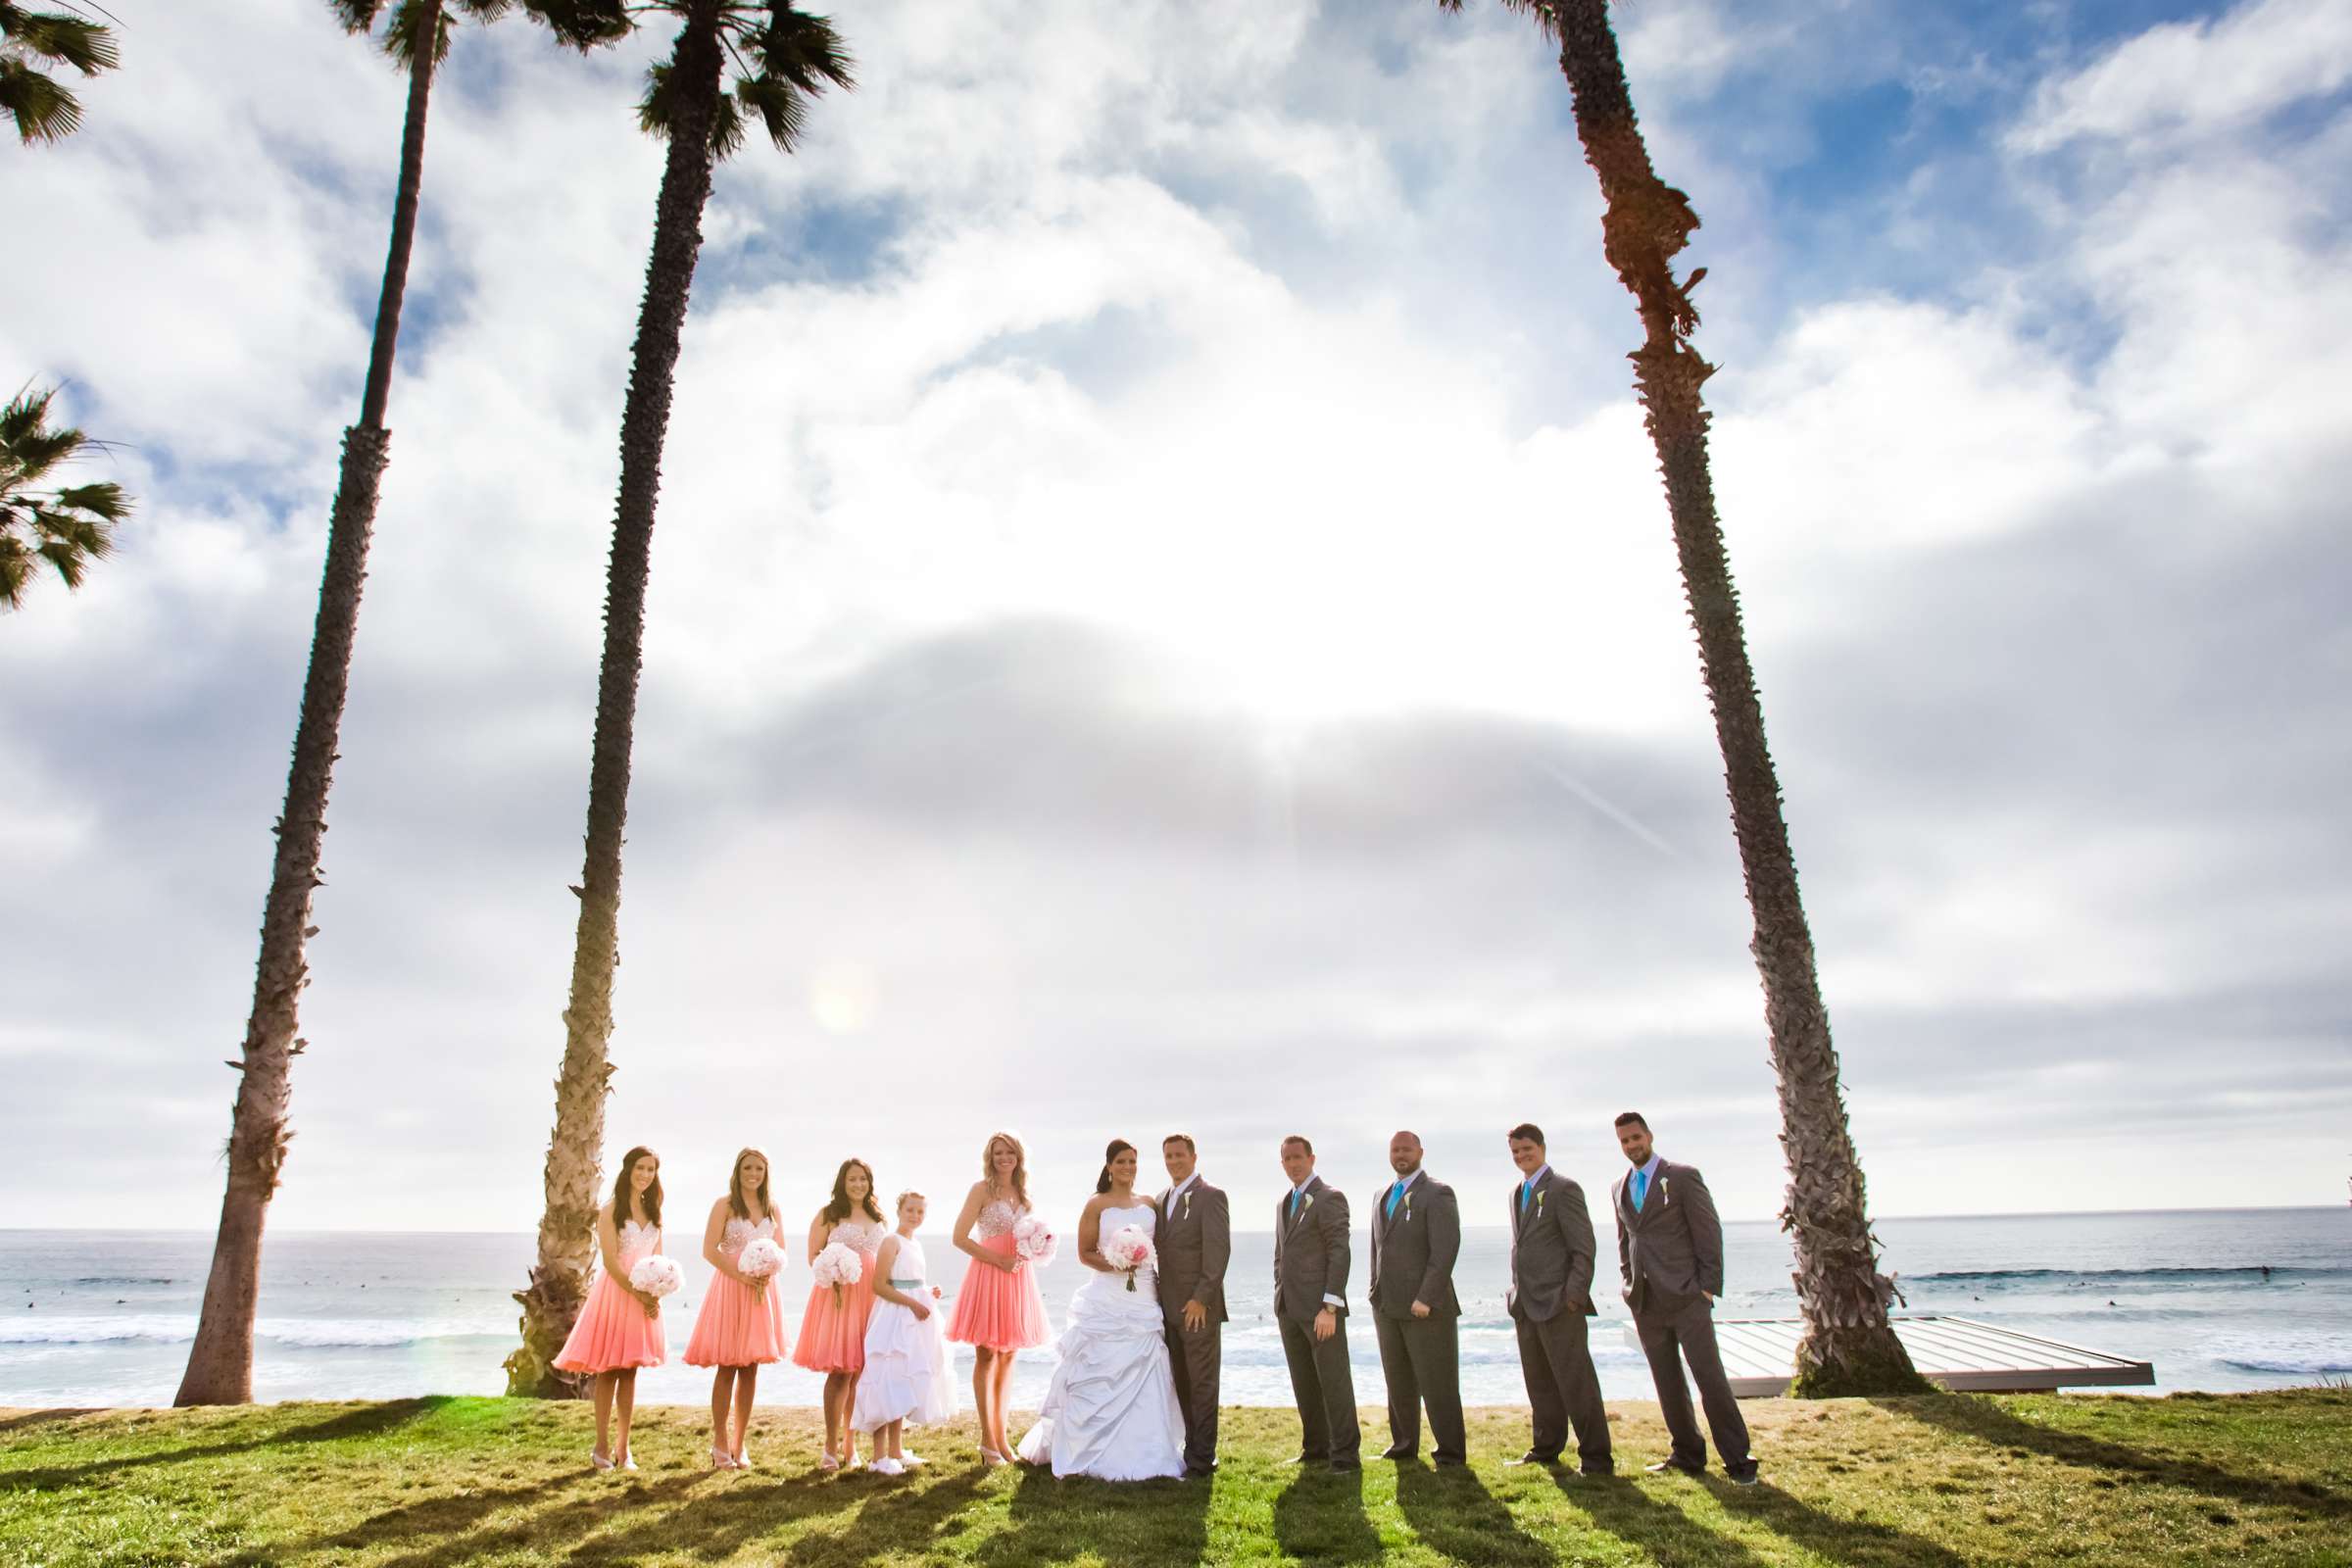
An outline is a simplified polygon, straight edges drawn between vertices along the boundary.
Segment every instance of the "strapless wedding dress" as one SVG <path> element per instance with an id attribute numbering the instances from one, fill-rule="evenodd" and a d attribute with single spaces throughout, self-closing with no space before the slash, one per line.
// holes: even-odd
<path id="1" fill-rule="evenodd" d="M 1132 1292 L 1126 1275 L 1091 1272 L 1070 1302 L 1068 1325 L 1057 1347 L 1059 1357 L 1039 1419 L 1018 1444 L 1018 1456 L 1029 1463 L 1050 1465 L 1056 1476 L 1085 1475 L 1115 1482 L 1183 1476 L 1184 1424 L 1171 1371 L 1154 1270 L 1148 1266 L 1136 1271 Z M 1105 1240 L 1128 1224 L 1152 1235 L 1156 1211 L 1150 1203 L 1102 1210 L 1100 1236 Z"/>

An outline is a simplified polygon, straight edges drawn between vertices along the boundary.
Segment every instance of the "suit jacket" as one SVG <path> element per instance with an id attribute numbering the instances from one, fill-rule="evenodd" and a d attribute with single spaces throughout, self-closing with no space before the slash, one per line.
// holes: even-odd
<path id="1" fill-rule="evenodd" d="M 1650 1294 L 1689 1298 L 1701 1293 L 1721 1297 L 1724 1281 L 1722 1226 L 1710 1194 L 1698 1169 L 1661 1159 L 1639 1214 L 1630 1201 L 1631 1171 L 1615 1186 L 1613 1197 L 1621 1268 L 1628 1298 L 1638 1308 Z"/>
<path id="2" fill-rule="evenodd" d="M 1166 1192 L 1158 1200 L 1153 1241 L 1158 1252 L 1158 1289 L 1164 1319 L 1171 1325 L 1179 1324 L 1187 1301 L 1200 1301 L 1213 1323 L 1228 1321 L 1222 1282 L 1232 1253 L 1228 1195 L 1197 1178 L 1171 1209 Z"/>
<path id="3" fill-rule="evenodd" d="M 1325 1295 L 1342 1298 L 1334 1312 L 1345 1315 L 1344 1296 L 1350 1261 L 1348 1208 L 1345 1196 L 1324 1183 L 1319 1176 L 1310 1179 L 1301 1210 L 1295 1219 L 1290 1212 L 1291 1196 L 1287 1191 L 1277 1202 L 1274 1257 L 1276 1312 L 1301 1322 L 1310 1322 L 1326 1304 Z"/>
<path id="4" fill-rule="evenodd" d="M 1524 1210 L 1521 1205 L 1522 1183 L 1513 1185 L 1508 1201 L 1512 1236 L 1510 1282 L 1504 1300 L 1510 1316 L 1544 1323 L 1565 1312 L 1597 1315 L 1591 1294 L 1596 1255 L 1596 1240 L 1580 1185 L 1548 1168 Z"/>
<path id="5" fill-rule="evenodd" d="M 1461 1244 L 1458 1207 L 1453 1190 L 1422 1172 L 1413 1180 L 1406 1199 L 1389 1213 L 1389 1188 L 1375 1196 L 1370 1219 L 1371 1252 L 1368 1298 L 1375 1310 L 1389 1317 L 1409 1318 L 1414 1299 L 1428 1304 L 1433 1319 L 1458 1317 L 1461 1313 L 1451 1278 Z"/>

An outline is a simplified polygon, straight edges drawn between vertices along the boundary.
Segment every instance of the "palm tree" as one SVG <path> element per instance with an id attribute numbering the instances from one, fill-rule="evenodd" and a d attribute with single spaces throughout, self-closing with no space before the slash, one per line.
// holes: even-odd
<path id="1" fill-rule="evenodd" d="M 80 117 L 79 101 L 49 73 L 60 67 L 71 66 L 86 78 L 119 66 L 120 56 L 109 28 L 76 14 L 27 11 L 11 0 L 0 0 L 0 109 L 12 117 L 23 143 L 59 140 L 76 130 Z"/>
<path id="2" fill-rule="evenodd" d="M 25 590 L 44 561 L 71 589 L 79 587 L 88 562 L 111 553 L 113 526 L 128 515 L 131 503 L 114 482 L 44 488 L 39 483 L 92 442 L 77 427 L 48 428 L 47 418 L 56 388 L 40 392 L 23 391 L 0 410 L 0 610 L 20 610 Z"/>
<path id="3" fill-rule="evenodd" d="M 1852 1142 L 1814 954 L 1711 484 L 1701 385 L 1715 370 L 1687 341 L 1699 320 L 1689 296 L 1705 269 L 1677 283 L 1669 265 L 1700 223 L 1686 195 L 1657 178 L 1639 128 L 1605 0 L 1502 0 L 1509 9 L 1531 14 L 1559 50 L 1580 140 L 1602 187 L 1604 256 L 1636 299 L 1646 341 L 1633 355 L 1636 384 L 1663 473 L 1672 526 L 1715 723 L 1754 928 L 1751 947 L 1761 975 L 1790 1177 L 1781 1222 L 1793 1235 L 1797 1290 L 1807 1328 L 1797 1350 L 1796 1394 L 1816 1396 L 1916 1391 L 1924 1387 L 1887 1319 L 1890 1283 L 1879 1275 L 1860 1164 Z M 1459 11 L 1463 0 L 1438 0 L 1443 10 Z"/>
<path id="4" fill-rule="evenodd" d="M 792 151 L 812 102 L 828 86 L 853 87 L 852 63 L 830 22 L 787 3 L 743 4 L 730 0 L 648 0 L 629 9 L 664 13 L 680 23 L 670 57 L 652 68 L 639 110 L 640 127 L 667 144 L 620 432 L 621 464 L 609 569 L 603 653 L 593 740 L 583 881 L 570 889 L 581 902 L 554 1125 L 544 1169 L 545 1205 L 527 1287 L 519 1293 L 521 1345 L 506 1361 L 510 1394 L 556 1397 L 577 1395 L 577 1384 L 551 1365 L 575 1320 L 588 1283 L 607 1088 L 623 839 L 652 532 L 675 369 L 702 237 L 701 220 L 717 163 L 741 148 L 748 114 L 757 115 L 778 150 Z"/>
<path id="5" fill-rule="evenodd" d="M 321 588 L 283 810 L 273 829 L 278 841 L 264 917 L 255 997 L 240 1059 L 227 1063 L 242 1075 L 233 1110 L 224 1198 L 195 1341 L 175 1401 L 181 1405 L 249 1401 L 253 1334 L 263 1224 L 287 1152 L 290 1066 L 308 1044 L 297 1036 L 299 995 L 308 982 L 305 944 L 318 930 L 310 921 L 313 890 L 323 882 L 319 864 L 325 810 L 347 689 L 366 562 L 390 437 L 384 421 L 420 189 L 424 135 L 432 78 L 449 50 L 459 13 L 485 24 L 510 10 L 511 0 L 398 0 L 381 43 L 408 72 L 409 82 L 395 208 L 360 416 L 344 433 L 338 487 L 330 514 Z M 564 44 L 583 49 L 618 36 L 618 29 L 564 0 L 523 0 Z M 329 0 L 348 31 L 364 35 L 371 28 L 386 0 Z"/>

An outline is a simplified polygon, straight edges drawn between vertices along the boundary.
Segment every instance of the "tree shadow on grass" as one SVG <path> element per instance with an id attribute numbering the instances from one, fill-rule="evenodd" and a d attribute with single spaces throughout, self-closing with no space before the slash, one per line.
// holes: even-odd
<path id="1" fill-rule="evenodd" d="M 1344 1564 L 1379 1561 L 1384 1551 L 1378 1535 L 1365 1515 L 1362 1495 L 1363 1474 L 1360 1469 L 1335 1473 L 1317 1465 L 1300 1465 L 1295 1479 L 1277 1495 L 1273 1508 L 1274 1537 L 1284 1553 L 1302 1562 Z"/>
<path id="2" fill-rule="evenodd" d="M 2179 1487 L 2224 1500 L 2279 1507 L 2315 1519 L 2352 1517 L 2352 1498 L 2313 1481 L 2242 1475 L 2198 1458 L 2155 1453 L 2092 1436 L 2063 1431 L 2025 1420 L 1989 1398 L 1959 1394 L 1872 1401 L 1893 1414 L 2019 1453 L 2037 1453 L 2075 1466 L 2122 1473 L 2128 1479 Z"/>
<path id="3" fill-rule="evenodd" d="M 1937 1544 L 1892 1527 L 1830 1514 L 1772 1485 L 1742 1487 L 1709 1476 L 1699 1482 L 1727 1511 L 1760 1522 L 1773 1532 L 1844 1568 L 1966 1568 L 1967 1559 Z"/>
<path id="4" fill-rule="evenodd" d="M 1208 1481 L 1164 1479 L 1140 1482 L 1106 1482 L 1085 1477 L 1055 1478 L 1047 1467 L 1024 1466 L 1010 1496 L 1007 1525 L 981 1542 L 975 1559 L 986 1568 L 1028 1568 L 1034 1564 L 1062 1562 L 1089 1555 L 1110 1564 L 1196 1562 L 1205 1550 L 1212 1485 Z M 943 1520 L 937 1534 L 950 1534 L 949 1521 Z"/>
<path id="5" fill-rule="evenodd" d="M 1409 1461 L 1396 1466 L 1396 1499 L 1402 1516 L 1418 1538 L 1432 1549 L 1451 1559 L 1505 1568 L 1546 1568 L 1556 1560 L 1552 1549 L 1525 1533 L 1466 1465 L 1430 1470 Z"/>
<path id="6" fill-rule="evenodd" d="M 325 1443 L 376 1436 L 386 1433 L 453 1402 L 450 1397 L 438 1396 L 368 1404 L 313 1424 L 263 1433 L 233 1441 L 164 1449 L 72 1465 L 0 1472 L 0 1491 L 47 1489 L 72 1486 L 102 1476 L 149 1466 L 174 1464 L 270 1448 Z"/>

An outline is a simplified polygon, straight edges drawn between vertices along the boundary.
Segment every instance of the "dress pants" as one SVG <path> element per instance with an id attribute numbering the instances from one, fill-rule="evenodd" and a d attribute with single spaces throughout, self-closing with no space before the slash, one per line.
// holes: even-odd
<path id="1" fill-rule="evenodd" d="M 1531 1452 L 1545 1460 L 1558 1458 L 1573 1425 L 1581 1467 L 1592 1471 L 1614 1467 L 1608 1424 L 1589 1348 L 1588 1320 L 1581 1312 L 1565 1307 L 1549 1319 L 1539 1321 L 1521 1315 L 1515 1318 L 1516 1335 L 1533 1417 Z"/>
<path id="2" fill-rule="evenodd" d="M 1200 1470 L 1215 1464 L 1218 1432 L 1221 1362 L 1221 1324 L 1211 1319 L 1196 1332 L 1186 1332 L 1180 1317 L 1166 1327 L 1172 1373 L 1186 1427 L 1185 1457 L 1188 1468 Z"/>
<path id="3" fill-rule="evenodd" d="M 1727 1471 L 1737 1476 L 1754 1470 L 1747 1430 L 1722 1365 L 1708 1300 L 1703 1295 L 1684 1298 L 1651 1293 L 1634 1310 L 1635 1327 L 1652 1372 L 1663 1415 L 1672 1438 L 1672 1458 L 1678 1464 L 1696 1470 L 1704 1466 L 1706 1447 L 1697 1427 L 1683 1371 L 1684 1360 L 1698 1387 L 1714 1444 Z"/>
<path id="4" fill-rule="evenodd" d="M 1335 1333 L 1329 1340 L 1316 1340 L 1311 1321 L 1301 1322 L 1278 1310 L 1277 1317 L 1295 1398 L 1302 1424 L 1301 1458 L 1350 1464 L 1359 1458 L 1360 1436 L 1346 1340 L 1347 1317 L 1339 1316 Z"/>
<path id="5" fill-rule="evenodd" d="M 1467 1452 L 1458 1375 L 1458 1319 L 1452 1316 L 1399 1317 L 1376 1310 L 1373 1314 L 1386 1386 L 1392 1447 L 1409 1452 L 1418 1450 L 1422 1404 L 1426 1402 L 1437 1459 L 1462 1461 Z"/>

